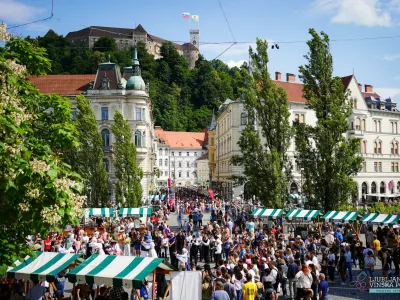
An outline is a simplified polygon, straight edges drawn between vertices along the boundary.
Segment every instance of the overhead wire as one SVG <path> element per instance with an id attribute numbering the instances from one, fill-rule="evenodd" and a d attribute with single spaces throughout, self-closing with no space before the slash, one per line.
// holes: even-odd
<path id="1" fill-rule="evenodd" d="M 225 12 L 222 5 L 221 0 L 217 0 L 219 3 L 219 5 L 224 17 L 227 24 L 232 37 L 234 42 L 229 46 L 222 52 L 217 56 L 213 59 L 216 59 L 223 55 L 225 53 L 231 48 L 235 45 L 237 44 L 235 37 L 233 33 L 233 31 L 230 25 L 229 21 Z"/>
<path id="2" fill-rule="evenodd" d="M 8 28 L 9 30 L 33 24 L 37 23 L 41 23 L 46 22 L 53 18 L 54 14 L 54 0 L 51 0 L 51 15 L 49 17 L 33 21 L 22 24 L 10 26 Z"/>

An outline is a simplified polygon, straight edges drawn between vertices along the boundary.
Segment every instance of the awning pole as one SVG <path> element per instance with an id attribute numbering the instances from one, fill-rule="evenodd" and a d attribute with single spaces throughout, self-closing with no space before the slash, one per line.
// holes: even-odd
<path id="1" fill-rule="evenodd" d="M 171 284 L 169 282 L 167 285 L 167 288 L 162 299 L 163 300 L 165 300 L 169 291 L 170 287 Z"/>
<path id="2" fill-rule="evenodd" d="M 135 289 L 136 293 L 137 296 L 139 300 L 141 299 L 140 293 L 138 289 Z"/>
<path id="3" fill-rule="evenodd" d="M 51 286 L 53 287 L 54 292 L 56 295 L 57 299 L 61 299 L 62 298 L 55 285 L 54 282 L 51 282 Z"/>
<path id="4" fill-rule="evenodd" d="M 154 269 L 153 274 L 153 282 L 152 291 L 153 289 L 152 294 L 152 300 L 153 300 L 157 299 L 155 297 L 155 295 L 157 291 L 155 288 L 156 282 L 156 269 Z"/>
<path id="5" fill-rule="evenodd" d="M 77 284 L 73 283 L 72 295 L 72 299 L 75 300 L 76 300 L 77 297 L 76 292 L 76 285 Z"/>

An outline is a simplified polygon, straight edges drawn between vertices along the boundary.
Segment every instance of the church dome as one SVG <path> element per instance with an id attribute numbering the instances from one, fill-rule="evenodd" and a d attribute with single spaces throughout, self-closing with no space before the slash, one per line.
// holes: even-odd
<path id="1" fill-rule="evenodd" d="M 142 77 L 140 76 L 138 76 L 132 75 L 128 80 L 126 84 L 126 89 L 129 90 L 145 90 L 145 83 Z"/>
<path id="2" fill-rule="evenodd" d="M 141 73 L 139 61 L 137 57 L 137 50 L 135 45 L 134 50 L 134 56 L 132 62 L 132 74 L 127 81 L 126 86 L 126 90 L 135 90 L 144 91 L 146 90 L 146 86 L 144 81 L 142 77 L 141 78 Z"/>

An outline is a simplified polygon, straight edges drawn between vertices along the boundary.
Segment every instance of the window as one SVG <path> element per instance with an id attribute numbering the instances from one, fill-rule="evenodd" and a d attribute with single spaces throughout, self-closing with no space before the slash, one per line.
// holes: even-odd
<path id="1" fill-rule="evenodd" d="M 194 152 L 194 156 L 197 156 L 197 152 Z"/>
<path id="2" fill-rule="evenodd" d="M 362 164 L 362 172 L 366 172 L 366 163 L 365 160 Z"/>
<path id="3" fill-rule="evenodd" d="M 304 114 L 300 114 L 300 118 L 299 122 L 301 123 L 305 123 L 305 115 Z"/>
<path id="4" fill-rule="evenodd" d="M 197 172 L 193 172 L 194 177 L 196 178 L 197 176 Z"/>
<path id="5" fill-rule="evenodd" d="M 382 154 L 382 142 L 380 141 L 375 141 L 374 144 L 374 153 L 377 154 Z"/>
<path id="6" fill-rule="evenodd" d="M 374 145 L 374 154 L 379 153 L 377 152 L 378 150 L 378 144 L 375 140 Z"/>
<path id="7" fill-rule="evenodd" d="M 247 113 L 243 112 L 242 114 L 241 112 L 241 125 L 247 125 L 247 121 L 248 117 L 247 118 Z"/>
<path id="8" fill-rule="evenodd" d="M 372 182 L 371 187 L 371 193 L 374 194 L 375 194 L 377 190 L 376 183 L 374 182 Z"/>
<path id="9" fill-rule="evenodd" d="M 381 122 L 379 119 L 377 122 L 377 132 L 381 132 Z"/>
<path id="10" fill-rule="evenodd" d="M 382 143 L 380 140 L 378 143 L 378 153 L 381 154 L 382 154 Z"/>
<path id="11" fill-rule="evenodd" d="M 189 152 L 187 152 L 187 156 L 190 156 Z"/>
<path id="12" fill-rule="evenodd" d="M 363 140 L 361 144 L 361 153 L 367 153 L 367 141 L 365 140 Z"/>
<path id="13" fill-rule="evenodd" d="M 71 111 L 71 117 L 74 122 L 76 120 L 77 110 L 76 108 L 72 108 Z"/>
<path id="14" fill-rule="evenodd" d="M 395 172 L 399 172 L 399 163 L 396 162 L 395 165 Z"/>
<path id="15" fill-rule="evenodd" d="M 171 154 L 171 156 L 174 156 L 174 151 L 172 151 Z"/>
<path id="16" fill-rule="evenodd" d="M 182 167 L 182 163 L 180 161 L 178 164 L 179 169 L 180 168 Z"/>
<path id="17" fill-rule="evenodd" d="M 165 166 L 168 166 L 168 159 L 165 159 Z"/>
<path id="18" fill-rule="evenodd" d="M 188 161 L 187 163 L 187 168 L 191 167 L 190 166 L 190 163 Z"/>
<path id="19" fill-rule="evenodd" d="M 168 149 L 165 149 L 164 153 L 166 157 L 168 154 Z"/>
<path id="20" fill-rule="evenodd" d="M 162 159 L 159 159 L 159 167 L 162 167 Z"/>
<path id="21" fill-rule="evenodd" d="M 397 135 L 398 131 L 398 124 L 396 121 L 394 124 L 394 133 L 396 133 Z"/>
<path id="22" fill-rule="evenodd" d="M 381 172 L 382 172 L 382 163 L 380 162 L 378 162 L 378 171 Z"/>
<path id="23" fill-rule="evenodd" d="M 357 109 L 357 99 L 353 99 L 353 109 Z"/>
<path id="24" fill-rule="evenodd" d="M 366 121 L 367 120 L 363 119 L 361 125 L 361 130 L 365 131 L 366 129 Z"/>
<path id="25" fill-rule="evenodd" d="M 181 172 L 178 172 L 178 177 L 181 178 Z"/>
<path id="26" fill-rule="evenodd" d="M 162 156 L 162 151 L 163 153 L 162 149 L 159 149 L 159 156 Z"/>
<path id="27" fill-rule="evenodd" d="M 101 120 L 109 120 L 108 113 L 108 107 L 102 107 L 101 110 Z"/>
<path id="28" fill-rule="evenodd" d="M 394 144 L 394 153 L 392 153 L 398 155 L 399 153 L 399 143 L 396 141 Z"/>
<path id="29" fill-rule="evenodd" d="M 392 172 L 395 172 L 395 164 L 393 161 L 391 164 L 391 168 Z"/>
<path id="30" fill-rule="evenodd" d="M 135 146 L 138 147 L 142 147 L 142 135 L 140 131 L 138 130 L 136 130 L 135 133 Z"/>
<path id="31" fill-rule="evenodd" d="M 137 107 L 136 110 L 136 120 L 145 120 L 145 108 L 139 107 Z"/>
<path id="32" fill-rule="evenodd" d="M 160 171 L 160 176 L 163 176 L 163 171 Z"/>
<path id="33" fill-rule="evenodd" d="M 187 176 L 185 177 L 189 178 L 190 177 L 189 172 L 187 172 Z"/>
<path id="34" fill-rule="evenodd" d="M 109 172 L 109 162 L 107 158 L 103 158 L 103 164 L 104 162 L 106 172 Z"/>
<path id="35" fill-rule="evenodd" d="M 374 120 L 374 126 L 375 132 L 378 132 L 378 121 L 376 120 Z"/>
<path id="36" fill-rule="evenodd" d="M 179 156 L 181 156 L 181 152 L 179 152 Z"/>
<path id="37" fill-rule="evenodd" d="M 360 130 L 361 128 L 361 123 L 359 118 L 356 118 L 355 123 L 355 128 L 356 130 Z"/>
<path id="38" fill-rule="evenodd" d="M 107 129 L 103 129 L 101 132 L 101 134 L 103 142 L 103 149 L 104 151 L 108 151 L 109 150 L 110 142 L 110 131 Z"/>
<path id="39" fill-rule="evenodd" d="M 300 118 L 299 120 L 299 114 L 295 114 L 295 121 L 298 122 L 299 122 Z"/>
<path id="40" fill-rule="evenodd" d="M 378 172 L 378 163 L 376 162 L 374 162 L 374 171 L 377 172 Z"/>

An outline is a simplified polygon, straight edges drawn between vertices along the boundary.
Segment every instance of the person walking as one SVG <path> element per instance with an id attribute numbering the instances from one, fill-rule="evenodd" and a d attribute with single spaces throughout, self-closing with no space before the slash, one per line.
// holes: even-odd
<path id="1" fill-rule="evenodd" d="M 289 299 L 293 299 L 295 298 L 297 293 L 296 288 L 296 282 L 295 277 L 299 270 L 298 265 L 294 262 L 294 258 L 293 257 L 289 257 L 288 261 L 289 263 L 287 274 L 288 284 L 289 295 Z"/>
<path id="2" fill-rule="evenodd" d="M 318 287 L 318 290 L 319 300 L 328 300 L 328 295 L 329 287 L 328 283 L 325 279 L 325 274 L 321 273 L 319 276 L 319 280 L 320 280 Z"/>
<path id="3" fill-rule="evenodd" d="M 309 291 L 313 282 L 313 279 L 310 271 L 306 264 L 301 265 L 301 271 L 298 272 L 295 277 L 296 281 L 297 292 L 296 296 L 296 300 L 300 300 L 305 296 L 305 292 L 308 288 Z"/>
<path id="4" fill-rule="evenodd" d="M 217 281 L 216 283 L 215 290 L 212 294 L 210 300 L 231 300 L 228 294 L 224 289 L 224 283 L 220 282 L 222 281 Z"/>
<path id="5" fill-rule="evenodd" d="M 247 282 L 243 285 L 242 290 L 242 300 L 255 300 L 258 294 L 258 290 L 257 285 L 253 282 L 252 281 L 252 276 L 249 272 L 248 274 L 247 272 L 246 277 Z"/>

